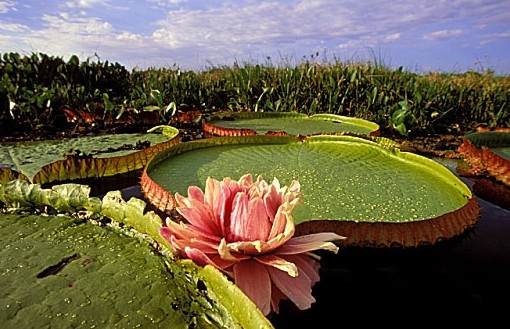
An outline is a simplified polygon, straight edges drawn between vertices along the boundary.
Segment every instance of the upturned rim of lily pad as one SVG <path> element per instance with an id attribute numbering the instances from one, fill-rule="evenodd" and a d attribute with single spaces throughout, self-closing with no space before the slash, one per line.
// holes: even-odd
<path id="1" fill-rule="evenodd" d="M 465 135 L 463 143 L 459 146 L 458 151 L 468 166 L 459 166 L 460 175 L 469 176 L 490 177 L 510 188 L 510 132 L 496 131 L 483 131 L 481 132 L 476 132 Z"/>
<path id="2" fill-rule="evenodd" d="M 216 113 L 203 122 L 203 130 L 209 136 L 243 136 L 262 135 L 260 134 L 281 136 L 288 135 L 311 135 L 332 133 L 330 134 L 350 132 L 365 134 L 371 136 L 380 136 L 380 128 L 378 124 L 361 118 L 344 116 L 335 114 L 323 113 L 308 115 L 304 113 L 294 112 L 241 112 L 223 111 Z M 299 122 L 304 127 L 308 125 L 312 133 L 289 133 L 285 127 L 298 131 L 300 128 L 295 122 Z M 257 126 L 256 121 L 270 118 L 271 122 L 268 130 Z M 315 126 L 321 122 L 332 123 L 327 131 L 317 130 Z M 225 124 L 237 120 L 243 123 L 242 127 L 231 127 L 225 126 Z M 346 126 L 356 127 L 358 131 L 350 131 Z"/>
<path id="3" fill-rule="evenodd" d="M 160 125 L 147 130 L 147 134 L 153 133 L 160 134 L 166 138 L 166 140 L 139 150 L 135 150 L 127 154 L 107 157 L 93 157 L 89 156 L 79 157 L 69 157 L 65 159 L 56 160 L 42 165 L 33 177 L 29 177 L 24 173 L 7 166 L 0 167 L 0 184 L 15 179 L 22 179 L 32 183 L 41 184 L 70 181 L 81 179 L 104 177 L 108 177 L 132 172 L 143 169 L 150 159 L 160 152 L 180 142 L 180 131 L 175 127 L 164 125 Z M 62 150 L 63 153 L 67 150 Z"/>
<path id="4" fill-rule="evenodd" d="M 151 171 L 161 162 L 168 158 L 175 158 L 180 154 L 209 147 L 246 144 L 256 144 L 260 145 L 312 142 L 319 144 L 324 141 L 338 140 L 345 141 L 354 141 L 352 147 L 356 147 L 356 142 L 371 148 L 375 148 L 386 156 L 394 157 L 405 163 L 415 163 L 420 170 L 428 170 L 432 173 L 439 172 L 439 180 L 446 181 L 451 185 L 453 190 L 458 192 L 464 203 L 456 208 L 440 214 L 425 218 L 400 222 L 347 220 L 315 219 L 306 220 L 296 223 L 296 234 L 301 235 L 320 232 L 333 232 L 346 237 L 340 244 L 350 246 L 375 247 L 414 247 L 433 244 L 460 235 L 477 223 L 480 211 L 478 203 L 467 186 L 457 177 L 444 166 L 430 159 L 411 153 L 400 151 L 391 140 L 378 137 L 366 137 L 340 135 L 296 136 L 259 136 L 217 137 L 178 144 L 162 152 L 150 161 L 143 171 L 141 179 L 141 190 L 148 202 L 163 212 L 172 213 L 176 203 L 173 195 L 174 191 L 169 191 L 151 177 Z"/>
<path id="5" fill-rule="evenodd" d="M 135 197 L 125 201 L 120 190 L 111 191 L 102 197 L 90 197 L 90 186 L 72 183 L 56 185 L 50 188 L 44 188 L 37 184 L 32 184 L 23 180 L 13 180 L 5 184 L 0 184 L 0 205 L 4 202 L 7 208 L 29 210 L 36 206 L 51 206 L 60 218 L 68 217 L 70 225 L 74 222 L 82 224 L 87 219 L 94 221 L 104 217 L 109 218 L 111 224 L 93 224 L 100 226 L 107 225 L 111 230 L 115 231 L 129 239 L 133 237 L 146 242 L 156 248 L 153 253 L 148 253 L 149 257 L 161 257 L 172 280 L 185 280 L 196 287 L 188 297 L 188 301 L 175 299 L 175 308 L 181 303 L 196 303 L 192 307 L 196 310 L 196 314 L 191 314 L 199 324 L 205 324 L 212 326 L 221 324 L 234 328 L 273 328 L 273 326 L 250 299 L 222 272 L 212 266 L 199 266 L 191 261 L 174 257 L 172 246 L 160 234 L 160 230 L 163 226 L 163 220 L 155 212 L 146 210 L 146 202 Z M 41 266 L 49 261 L 44 258 L 40 260 Z M 212 315 L 216 317 L 212 321 L 208 317 Z M 32 271 L 28 265 L 28 272 Z M 37 215 L 47 217 L 47 215 Z M 179 312 L 179 308 L 174 309 Z M 2 216 L 0 212 L 0 221 Z M 76 221 L 79 216 L 80 220 Z"/>

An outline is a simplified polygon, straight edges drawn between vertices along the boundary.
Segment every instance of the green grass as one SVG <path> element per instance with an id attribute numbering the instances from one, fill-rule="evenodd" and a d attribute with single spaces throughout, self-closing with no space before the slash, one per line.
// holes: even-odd
<path id="1" fill-rule="evenodd" d="M 316 62 L 305 60 L 297 65 L 236 63 L 231 66 L 212 67 L 204 71 L 183 71 L 177 67 L 127 71 L 123 66 L 117 63 L 84 61 L 80 63 L 75 55 L 66 63 L 60 58 L 37 53 L 23 57 L 15 53 L 5 53 L 0 59 L 0 126 L 8 127 L 9 122 L 21 123 L 33 128 L 55 125 L 58 111 L 64 106 L 86 111 L 100 113 L 108 112 L 114 117 L 125 111 L 142 111 L 150 106 L 159 108 L 162 115 L 162 121 L 168 121 L 172 111 L 167 110 L 169 105 L 182 109 L 230 109 L 234 111 L 295 111 L 308 114 L 328 113 L 357 117 L 373 121 L 383 128 L 393 129 L 398 126 L 400 131 L 406 134 L 461 132 L 472 130 L 476 124 L 484 124 L 490 127 L 510 126 L 510 113 L 508 109 L 510 97 L 510 76 L 496 76 L 492 71 L 456 73 L 433 72 L 426 74 L 413 73 L 403 68 L 391 69 L 377 62 L 371 63 Z"/>

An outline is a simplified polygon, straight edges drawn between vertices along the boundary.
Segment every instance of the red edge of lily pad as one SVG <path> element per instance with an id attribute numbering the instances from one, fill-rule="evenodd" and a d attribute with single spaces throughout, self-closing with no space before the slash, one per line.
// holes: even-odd
<path id="1" fill-rule="evenodd" d="M 434 218 L 411 222 L 400 223 L 388 222 L 364 222 L 329 220 L 314 220 L 301 223 L 296 226 L 296 235 L 302 235 L 321 232 L 333 232 L 346 237 L 346 239 L 338 243 L 345 246 L 372 247 L 417 247 L 425 245 L 431 245 L 459 235 L 475 225 L 479 219 L 480 211 L 478 201 L 472 196 L 463 207 Z M 151 204 L 164 213 L 171 214 L 176 206 L 176 201 L 173 195 L 150 178 L 145 167 L 141 177 L 141 191 Z"/>
<path id="2" fill-rule="evenodd" d="M 6 168 L 2 167 L 0 169 L 0 184 L 2 184 L 10 181 L 13 180 L 19 179 L 24 180 L 28 182 L 30 181 L 28 177 L 22 173 L 20 173 L 10 168 Z"/>
<path id="3" fill-rule="evenodd" d="M 125 173 L 143 169 L 148 162 L 158 153 L 180 142 L 180 134 L 178 134 L 167 141 L 159 143 L 142 150 L 127 155 L 107 158 L 71 158 L 63 160 L 59 160 L 44 166 L 37 172 L 32 181 L 37 184 L 41 184 L 58 181 L 62 181 L 87 178 L 112 176 L 121 173 Z"/>
<path id="4" fill-rule="evenodd" d="M 237 136 L 253 136 L 259 134 L 255 130 L 247 128 L 230 128 L 218 126 L 210 123 L 204 122 L 203 121 L 202 128 L 207 137 L 217 137 L 230 136 L 228 137 Z M 280 136 L 287 136 L 291 134 L 289 134 L 283 131 L 269 131 L 265 133 L 265 135 Z M 372 131 L 367 135 L 376 137 L 380 135 L 380 129 Z"/>
<path id="5" fill-rule="evenodd" d="M 340 244 L 346 246 L 377 247 L 417 247 L 425 245 L 432 245 L 438 242 L 460 235 L 477 223 L 480 211 L 478 203 L 472 196 L 464 206 L 456 210 L 431 219 L 402 223 L 380 222 L 361 222 L 347 221 L 317 220 L 300 223 L 296 227 L 296 235 L 301 235 L 320 232 L 333 232 L 346 237 Z"/>
<path id="6" fill-rule="evenodd" d="M 510 186 L 510 161 L 500 156 L 492 151 L 488 147 L 482 146 L 478 148 L 468 140 L 464 140 L 462 144 L 459 146 L 458 151 L 469 166 L 469 168 L 461 168 L 462 172 L 461 174 L 465 176 L 490 176 L 508 186 Z"/>
<path id="7" fill-rule="evenodd" d="M 296 235 L 302 235 L 321 232 L 333 232 L 348 238 L 338 243 L 345 246 L 376 247 L 416 247 L 424 245 L 430 245 L 460 235 L 477 223 L 480 212 L 477 200 L 472 196 L 464 206 L 456 210 L 431 219 L 402 223 L 380 222 L 363 222 L 328 220 L 314 220 L 301 223 L 296 226 Z M 141 179 L 141 188 L 145 196 L 153 206 L 166 213 L 170 214 L 176 205 L 174 196 L 151 179 L 144 169 Z"/>
<path id="8" fill-rule="evenodd" d="M 176 201 L 173 195 L 150 178 L 145 167 L 143 171 L 140 181 L 141 190 L 144 196 L 148 200 L 150 200 L 150 204 L 154 206 L 159 210 L 165 213 L 170 213 L 176 206 Z"/>

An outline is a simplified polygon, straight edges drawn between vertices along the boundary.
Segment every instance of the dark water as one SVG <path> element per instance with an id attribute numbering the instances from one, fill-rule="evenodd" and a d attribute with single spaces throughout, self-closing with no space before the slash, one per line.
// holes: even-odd
<path id="1" fill-rule="evenodd" d="M 445 323 L 470 325 L 478 321 L 483 321 L 483 328 L 503 327 L 507 329 L 510 325 L 491 325 L 500 321 L 508 322 L 510 318 L 510 211 L 477 196 L 481 211 L 477 225 L 460 236 L 432 246 L 403 249 L 343 248 L 336 255 L 329 252 L 322 253 L 320 274 L 321 280 L 314 287 L 313 294 L 316 300 L 311 309 L 299 312 L 291 303 L 282 303 L 280 313 L 271 315 L 270 319 L 276 328 L 340 328 L 352 325 L 361 326 L 375 325 L 411 327 L 426 324 L 438 327 Z M 132 186 L 122 190 L 124 197 L 140 196 L 139 186 Z M 471 188 L 474 182 L 461 178 Z"/>
<path id="2" fill-rule="evenodd" d="M 389 250 L 358 248 L 344 248 L 336 255 L 326 252 L 321 260 L 320 281 L 313 290 L 316 301 L 310 310 L 298 311 L 289 305 L 279 314 L 271 318 L 276 328 L 310 328 L 315 326 L 337 328 L 343 327 L 347 323 L 382 325 L 414 326 L 426 323 L 432 325 L 439 326 L 447 321 L 458 324 L 473 324 L 477 321 L 483 321 L 483 328 L 493 328 L 492 323 L 510 320 L 510 211 L 478 198 L 481 214 L 476 226 L 460 236 L 434 246 Z M 508 323 L 500 327 L 510 327 Z"/>

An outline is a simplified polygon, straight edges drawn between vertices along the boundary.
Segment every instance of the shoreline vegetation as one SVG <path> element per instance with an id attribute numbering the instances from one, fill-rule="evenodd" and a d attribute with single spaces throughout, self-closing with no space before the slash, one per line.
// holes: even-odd
<path id="1" fill-rule="evenodd" d="M 445 136 L 451 140 L 480 129 L 491 130 L 510 127 L 510 76 L 497 76 L 490 70 L 482 72 L 416 74 L 401 68 L 391 69 L 377 63 L 329 63 L 306 60 L 295 66 L 284 65 L 236 63 L 231 66 L 214 67 L 204 71 L 183 71 L 176 67 L 127 70 L 122 64 L 105 61 L 81 61 L 74 55 L 67 60 L 41 53 L 22 55 L 15 53 L 2 53 L 0 57 L 0 139 L 5 140 L 22 140 L 65 137 L 108 129 L 113 132 L 138 131 L 160 124 L 191 127 L 197 117 L 186 113 L 200 113 L 200 117 L 222 110 L 239 111 L 292 111 L 309 114 L 328 113 L 361 118 L 375 122 L 380 126 L 382 135 L 405 140 Z"/>

